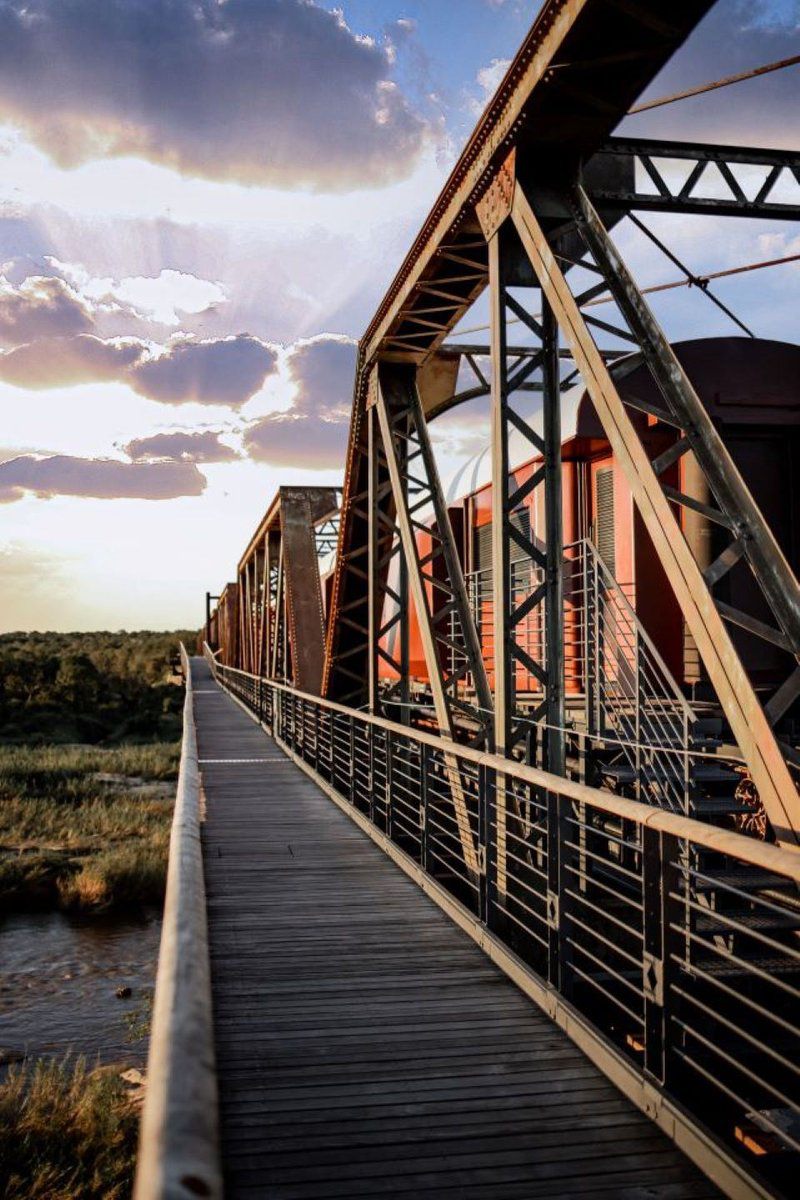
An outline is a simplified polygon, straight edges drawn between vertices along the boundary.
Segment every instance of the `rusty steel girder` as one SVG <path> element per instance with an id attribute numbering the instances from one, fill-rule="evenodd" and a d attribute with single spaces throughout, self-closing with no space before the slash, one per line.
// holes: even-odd
<path id="1" fill-rule="evenodd" d="M 428 399 L 430 385 L 426 379 L 443 340 L 489 283 L 488 247 L 475 208 L 512 148 L 536 171 L 537 185 L 556 189 L 607 141 L 618 121 L 708 11 L 714 0 L 689 0 L 678 6 L 666 0 L 552 0 L 545 4 L 453 170 L 360 343 L 345 474 L 340 533 L 325 654 L 323 695 L 359 706 L 369 701 L 370 608 L 366 580 L 368 541 L 368 471 L 367 394 L 371 369 L 377 361 L 411 362 L 419 368 L 418 387 L 427 416 L 447 403 Z"/>
<path id="2" fill-rule="evenodd" d="M 331 520 L 338 511 L 338 490 L 330 487 L 281 486 L 239 560 L 236 583 L 227 585 L 209 623 L 217 639 L 222 662 L 251 673 L 290 681 L 303 691 L 319 694 L 322 676 L 325 638 L 325 621 L 317 542 L 317 527 Z"/>

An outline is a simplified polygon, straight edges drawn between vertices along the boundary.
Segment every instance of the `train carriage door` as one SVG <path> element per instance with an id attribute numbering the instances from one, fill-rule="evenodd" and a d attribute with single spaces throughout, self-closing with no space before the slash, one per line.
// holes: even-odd
<path id="1" fill-rule="evenodd" d="M 594 527 L 594 543 L 599 554 L 612 576 L 616 579 L 616 534 L 614 480 L 613 465 L 592 464 Z"/>
<path id="2" fill-rule="evenodd" d="M 630 602 L 634 602 L 634 579 L 632 514 L 633 506 L 632 498 L 622 473 L 618 470 L 611 454 L 606 454 L 589 464 L 590 484 L 590 519 L 589 534 L 599 554 L 610 573 L 619 584 Z"/>
<path id="3" fill-rule="evenodd" d="M 601 673 L 607 684 L 626 694 L 636 685 L 633 671 L 634 641 L 626 634 L 630 621 L 627 605 L 635 605 L 633 563 L 632 498 L 621 471 L 617 469 L 612 455 L 608 452 L 590 463 L 591 526 L 590 535 L 602 564 L 598 569 L 597 586 L 598 653 Z"/>

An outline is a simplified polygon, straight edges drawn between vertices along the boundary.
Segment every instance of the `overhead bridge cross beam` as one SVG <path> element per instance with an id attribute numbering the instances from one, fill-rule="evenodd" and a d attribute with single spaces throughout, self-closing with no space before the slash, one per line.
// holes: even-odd
<path id="1" fill-rule="evenodd" d="M 583 173 L 583 185 L 595 207 L 619 209 L 625 212 L 637 210 L 692 215 L 709 215 L 800 220 L 800 152 L 787 150 L 775 150 L 675 141 L 614 137 L 605 142 L 586 164 Z"/>

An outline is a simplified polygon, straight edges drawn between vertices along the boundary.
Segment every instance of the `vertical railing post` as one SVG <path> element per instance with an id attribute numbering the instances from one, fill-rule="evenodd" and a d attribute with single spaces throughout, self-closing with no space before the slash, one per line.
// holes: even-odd
<path id="1" fill-rule="evenodd" d="M 393 804 L 392 800 L 393 782 L 393 735 L 391 731 L 386 729 L 386 789 L 385 812 L 385 831 L 388 837 L 393 841 Z"/>
<path id="2" fill-rule="evenodd" d="M 351 714 L 349 718 L 349 771 L 350 775 L 349 794 L 350 803 L 355 806 L 356 804 L 357 778 L 355 759 L 355 717 Z"/>
<path id="3" fill-rule="evenodd" d="M 581 619 L 582 662 L 582 673 L 584 696 L 584 711 L 585 729 L 589 735 L 592 730 L 592 722 L 593 702 L 590 660 L 591 649 L 590 626 L 590 604 L 589 555 L 586 539 L 580 544 L 581 562 L 582 586 Z"/>
<path id="4" fill-rule="evenodd" d="M 572 840 L 569 828 L 573 802 L 556 791 L 550 790 L 546 794 L 547 852 L 547 901 L 548 945 L 548 981 L 570 1000 L 572 993 L 571 952 L 568 938 L 569 930 L 569 920 L 567 891 L 568 869 L 574 855 L 567 844 Z"/>
<path id="5" fill-rule="evenodd" d="M 419 745 L 420 753 L 420 797 L 419 801 L 420 823 L 420 862 L 424 871 L 429 872 L 429 838 L 428 815 L 428 782 L 429 746 L 424 742 Z"/>
<path id="6" fill-rule="evenodd" d="M 549 790 L 545 795 L 546 801 L 547 845 L 547 905 L 548 943 L 548 982 L 559 990 L 562 986 L 560 952 L 561 928 L 561 896 L 559 863 L 560 855 L 560 807 L 558 794 Z"/>
<path id="7" fill-rule="evenodd" d="M 664 886 L 661 833 L 641 825 L 642 851 L 642 912 L 643 916 L 642 965 L 644 1067 L 647 1074 L 658 1082 L 663 1084 L 665 1039 L 664 1016 Z"/>
<path id="8" fill-rule="evenodd" d="M 375 726 L 370 723 L 367 727 L 368 747 L 368 760 L 369 764 L 368 775 L 368 814 L 371 823 L 375 824 Z"/>
<path id="9" fill-rule="evenodd" d="M 673 835 L 642 827 L 644 1058 L 645 1072 L 661 1086 L 668 1086 L 670 1071 L 670 1033 L 672 985 L 684 948 L 682 943 L 688 910 L 682 898 L 683 888 L 680 840 Z"/>
<path id="10" fill-rule="evenodd" d="M 683 803 L 684 815 L 692 817 L 696 814 L 692 810 L 690 739 L 690 723 L 688 710 L 683 708 L 681 726 L 682 732 L 682 765 Z"/>
<path id="11" fill-rule="evenodd" d="M 633 628 L 634 656 L 634 669 L 635 673 L 634 682 L 635 693 L 634 697 L 635 709 L 635 769 L 636 773 L 635 784 L 635 796 L 638 801 L 642 799 L 642 761 L 641 742 L 642 738 L 641 721 L 642 717 L 641 708 L 642 699 L 641 676 L 641 653 L 638 624 L 634 623 Z M 652 753 L 647 764 L 652 770 Z M 666 787 L 668 781 L 664 780 L 662 786 Z M 668 798 L 664 796 L 665 803 Z"/>
<path id="12" fill-rule="evenodd" d="M 689 900 L 690 877 L 688 873 L 691 845 L 671 834 L 661 833 L 661 906 L 662 942 L 663 1066 L 662 1084 L 666 1089 L 672 1086 L 674 1058 L 672 1054 L 675 984 L 681 972 L 680 964 L 691 951 L 690 931 L 692 916 Z"/>
<path id="13" fill-rule="evenodd" d="M 495 770 L 481 765 L 480 772 L 479 844 L 483 851 L 482 856 L 483 863 L 480 918 L 488 929 L 492 929 L 494 922 L 494 910 L 496 879 L 496 847 L 492 827 L 492 811 L 495 794 Z"/>
<path id="14" fill-rule="evenodd" d="M 593 638 L 592 659 L 595 737 L 603 738 L 601 696 L 603 674 L 604 670 L 600 608 L 601 604 L 599 566 L 598 557 L 594 553 L 593 558 L 593 625 L 592 632 Z"/>

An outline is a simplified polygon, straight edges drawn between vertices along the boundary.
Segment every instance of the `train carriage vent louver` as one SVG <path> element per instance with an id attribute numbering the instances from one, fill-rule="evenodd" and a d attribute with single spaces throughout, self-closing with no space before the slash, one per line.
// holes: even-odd
<path id="1" fill-rule="evenodd" d="M 596 483 L 597 509 L 596 538 L 597 550 L 612 575 L 616 577 L 615 550 L 614 476 L 611 468 L 597 470 Z"/>
<path id="2" fill-rule="evenodd" d="M 477 528 L 476 534 L 476 566 L 478 571 L 492 573 L 492 526 L 491 522 Z M 530 513 L 526 508 L 512 515 L 512 524 L 525 538 L 530 538 Z M 522 560 L 527 557 L 521 548 L 511 540 L 509 546 L 510 559 L 512 563 Z"/>

